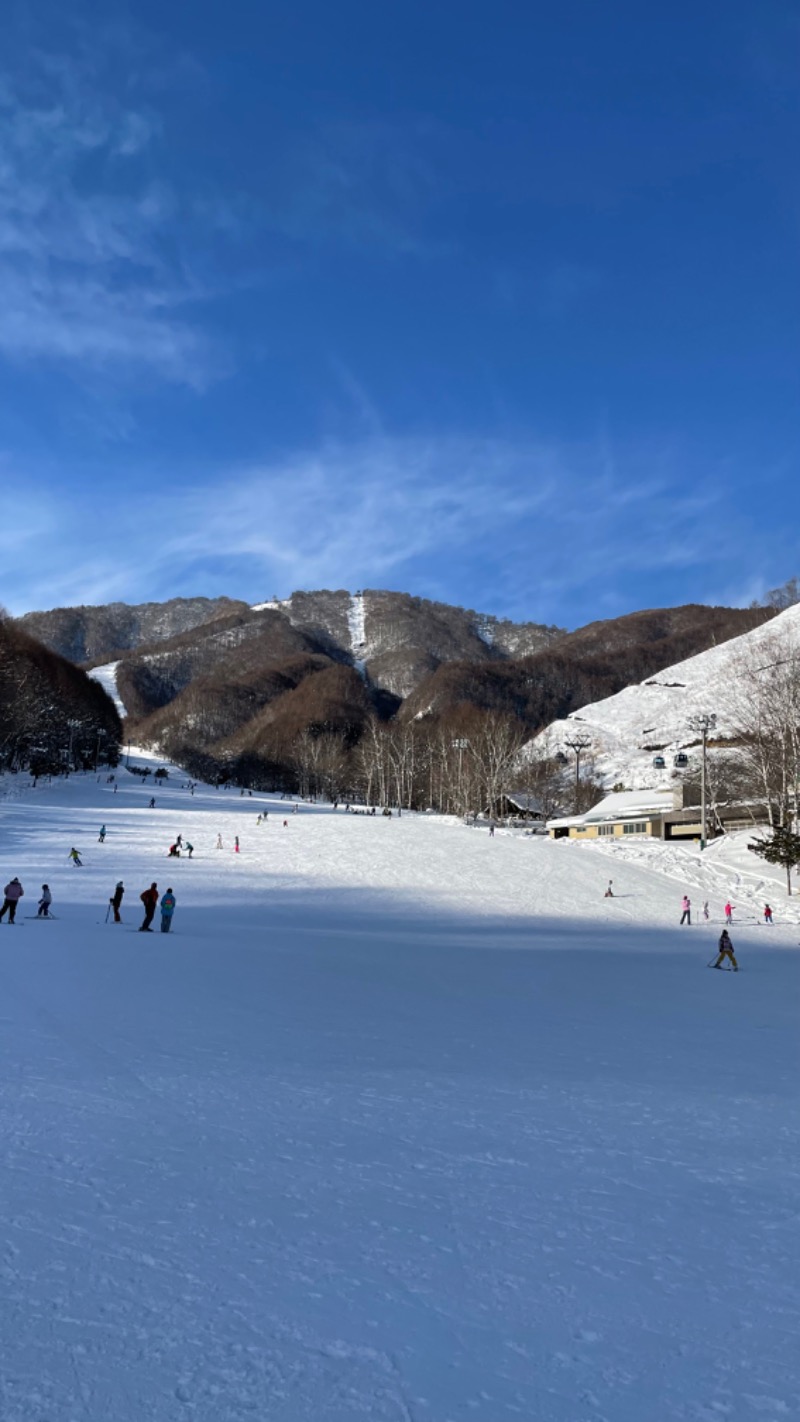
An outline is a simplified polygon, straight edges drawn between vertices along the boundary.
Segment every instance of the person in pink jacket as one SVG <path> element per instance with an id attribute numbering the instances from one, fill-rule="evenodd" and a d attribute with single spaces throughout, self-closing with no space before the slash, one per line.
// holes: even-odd
<path id="1" fill-rule="evenodd" d="M 14 923 L 18 900 L 24 895 L 24 890 L 18 878 L 14 877 L 5 887 L 3 907 L 0 911 L 0 922 L 8 911 L 9 917 L 9 925 Z"/>
<path id="2" fill-rule="evenodd" d="M 691 925 L 691 902 L 688 896 L 684 895 L 682 899 L 682 915 L 680 921 L 680 925 L 686 924 Z"/>

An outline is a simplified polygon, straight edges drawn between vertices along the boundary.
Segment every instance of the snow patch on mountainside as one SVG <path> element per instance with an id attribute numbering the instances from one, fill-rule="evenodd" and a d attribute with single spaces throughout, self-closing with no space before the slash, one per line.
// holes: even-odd
<path id="1" fill-rule="evenodd" d="M 365 616 L 365 600 L 363 592 L 351 595 L 349 608 L 347 614 L 347 619 L 351 645 L 351 651 L 355 668 L 364 679 L 366 675 L 366 661 L 363 655 L 366 645 Z"/>
<path id="2" fill-rule="evenodd" d="M 790 608 L 758 628 L 661 671 L 643 683 L 627 687 L 615 695 L 580 709 L 565 719 L 554 722 L 530 743 L 532 747 L 568 750 L 565 743 L 579 731 L 590 739 L 594 773 L 607 787 L 620 782 L 630 789 L 666 787 L 675 774 L 674 756 L 682 751 L 688 754 L 690 767 L 697 758 L 698 732 L 691 727 L 692 719 L 703 713 L 717 714 L 716 736 L 721 739 L 732 734 L 731 694 L 740 658 L 754 654 L 767 673 L 786 642 L 800 649 L 800 605 Z M 662 755 L 667 764 L 662 770 L 653 766 L 654 755 Z"/>
<path id="3" fill-rule="evenodd" d="M 124 704 L 119 694 L 117 683 L 117 672 L 119 665 L 119 660 L 96 667 L 88 673 L 90 677 L 100 683 L 114 703 L 120 717 L 124 718 L 127 714 Z"/>

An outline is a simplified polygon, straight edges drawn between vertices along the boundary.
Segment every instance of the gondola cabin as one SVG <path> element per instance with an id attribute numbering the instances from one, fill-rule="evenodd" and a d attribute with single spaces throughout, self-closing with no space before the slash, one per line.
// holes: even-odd
<path id="1" fill-rule="evenodd" d="M 678 752 L 673 759 L 673 763 L 676 768 L 686 768 L 689 763 L 689 759 L 685 752 Z"/>
<path id="2" fill-rule="evenodd" d="M 652 764 L 654 768 L 662 770 L 666 768 L 666 763 L 665 758 L 661 755 L 657 755 L 653 757 Z"/>

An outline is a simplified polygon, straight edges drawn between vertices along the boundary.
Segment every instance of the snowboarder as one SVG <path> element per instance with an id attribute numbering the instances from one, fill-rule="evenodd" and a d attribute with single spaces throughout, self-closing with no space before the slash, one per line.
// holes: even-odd
<path id="1" fill-rule="evenodd" d="M 773 912 L 771 906 L 767 903 L 764 908 L 764 920 L 765 924 L 772 925 L 773 923 Z"/>
<path id="2" fill-rule="evenodd" d="M 162 896 L 160 904 L 161 912 L 161 932 L 166 933 L 170 931 L 172 916 L 174 912 L 176 904 L 176 900 L 171 888 L 168 888 L 165 894 Z"/>
<path id="3" fill-rule="evenodd" d="M 100 827 L 98 838 L 98 842 L 103 843 L 105 839 L 106 835 L 106 828 L 104 824 Z"/>
<path id="4" fill-rule="evenodd" d="M 139 931 L 145 932 L 152 932 L 151 924 L 153 919 L 158 902 L 158 892 L 157 885 L 155 882 L 139 896 L 145 908 L 145 913 L 144 920 Z"/>
<path id="5" fill-rule="evenodd" d="M 685 923 L 691 926 L 691 902 L 688 896 L 684 895 L 682 899 L 682 915 L 680 921 L 681 926 Z"/>
<path id="6" fill-rule="evenodd" d="M 734 906 L 732 906 L 730 902 L 727 902 L 724 908 L 726 923 L 729 927 L 733 922 L 733 916 Z"/>
<path id="7" fill-rule="evenodd" d="M 216 847 L 219 850 L 223 848 L 223 842 L 221 833 L 218 833 Z"/>
<path id="8" fill-rule="evenodd" d="M 3 907 L 0 911 L 0 922 L 8 911 L 9 917 L 9 924 L 14 924 L 17 905 L 19 900 L 24 894 L 24 889 L 16 876 L 5 886 Z"/>
<path id="9" fill-rule="evenodd" d="M 727 928 L 724 928 L 721 934 L 718 945 L 719 955 L 712 967 L 720 969 L 724 958 L 729 958 L 734 971 L 738 973 L 738 965 L 734 953 L 732 942 L 728 933 Z"/>
<path id="10" fill-rule="evenodd" d="M 237 854 L 240 852 L 240 848 L 239 839 L 238 835 L 235 836 L 234 849 Z"/>
<path id="11" fill-rule="evenodd" d="M 193 854 L 193 845 L 189 841 L 185 841 L 185 848 L 189 859 L 191 859 Z"/>
<path id="12" fill-rule="evenodd" d="M 70 849 L 69 856 L 75 867 L 82 867 L 82 862 L 79 851 L 74 847 Z"/>
<path id="13" fill-rule="evenodd" d="M 604 897 L 613 897 L 613 880 L 609 880 L 607 888 Z"/>
<path id="14" fill-rule="evenodd" d="M 114 893 L 109 902 L 113 910 L 115 923 L 120 923 L 121 919 L 120 910 L 122 899 L 124 895 L 124 886 L 123 881 L 118 881 Z"/>
<path id="15" fill-rule="evenodd" d="M 704 901 L 702 911 L 704 920 L 707 921 L 709 920 L 709 905 L 708 901 Z"/>
<path id="16" fill-rule="evenodd" d="M 52 900 L 52 895 L 47 884 L 43 884 L 41 897 L 38 903 L 37 917 L 50 917 L 49 910 Z"/>

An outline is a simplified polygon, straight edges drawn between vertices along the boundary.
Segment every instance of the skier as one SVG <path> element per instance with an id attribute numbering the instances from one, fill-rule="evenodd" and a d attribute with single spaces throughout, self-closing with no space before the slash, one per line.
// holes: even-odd
<path id="1" fill-rule="evenodd" d="M 495 825 L 493 821 L 490 821 L 489 828 L 489 836 L 494 838 L 495 830 Z M 391 810 L 389 813 L 391 814 Z"/>
<path id="2" fill-rule="evenodd" d="M 180 851 L 177 842 L 171 845 L 168 852 L 168 857 L 180 857 Z"/>
<path id="3" fill-rule="evenodd" d="M 155 882 L 139 896 L 145 907 L 145 913 L 144 920 L 139 930 L 143 932 L 152 932 L 151 924 L 154 916 L 156 907 L 158 903 L 158 894 L 157 885 Z"/>
<path id="4" fill-rule="evenodd" d="M 156 805 L 155 797 L 151 797 L 149 801 L 149 808 L 154 809 Z"/>
<path id="5" fill-rule="evenodd" d="M 0 911 L 0 922 L 8 911 L 10 925 L 14 923 L 17 905 L 19 900 L 24 894 L 24 889 L 16 876 L 5 886 L 3 907 Z"/>
<path id="6" fill-rule="evenodd" d="M 42 884 L 42 895 L 38 904 L 37 917 L 41 917 L 46 918 L 50 917 L 49 910 L 52 900 L 52 895 L 47 884 Z"/>
<path id="7" fill-rule="evenodd" d="M 70 851 L 68 857 L 72 860 L 74 867 L 82 867 L 82 861 L 78 850 L 74 846 Z"/>
<path id="8" fill-rule="evenodd" d="M 733 922 L 733 917 L 734 906 L 732 906 L 730 902 L 727 902 L 724 908 L 726 923 L 729 927 Z"/>
<path id="9" fill-rule="evenodd" d="M 707 921 L 709 920 L 709 905 L 708 901 L 704 901 L 702 911 L 704 920 Z"/>
<path id="10" fill-rule="evenodd" d="M 613 897 L 613 880 L 609 880 L 607 888 L 604 897 Z"/>
<path id="11" fill-rule="evenodd" d="M 105 839 L 106 835 L 106 828 L 104 824 L 103 824 L 100 829 L 98 837 L 98 842 L 103 843 Z"/>
<path id="12" fill-rule="evenodd" d="M 729 958 L 734 971 L 738 973 L 738 965 L 734 953 L 732 942 L 728 933 L 727 928 L 724 928 L 721 934 L 718 945 L 719 955 L 712 967 L 720 969 L 724 958 Z"/>
<path id="13" fill-rule="evenodd" d="M 109 901 L 114 913 L 114 923 L 121 923 L 120 909 L 122 900 L 124 894 L 124 886 L 123 881 L 118 881 L 113 895 Z"/>
<path id="14" fill-rule="evenodd" d="M 223 848 L 223 842 L 221 833 L 218 833 L 216 847 L 218 850 Z"/>
<path id="15" fill-rule="evenodd" d="M 191 859 L 193 854 L 193 845 L 189 841 L 185 841 L 185 848 L 189 859 Z"/>
<path id="16" fill-rule="evenodd" d="M 262 821 L 262 817 L 260 813 L 259 813 L 257 817 L 257 826 L 260 826 Z"/>
<path id="17" fill-rule="evenodd" d="M 172 889 L 168 888 L 166 892 L 161 899 L 160 905 L 161 911 L 161 933 L 167 933 L 170 931 L 172 916 L 175 910 L 176 902 Z"/>
<path id="18" fill-rule="evenodd" d="M 175 844 L 179 850 L 183 843 L 181 833 L 176 838 Z"/>
<path id="19" fill-rule="evenodd" d="M 691 902 L 688 896 L 684 895 L 682 899 L 682 915 L 680 921 L 681 926 L 685 923 L 691 926 Z"/>
<path id="20" fill-rule="evenodd" d="M 283 827 L 288 827 L 288 823 L 289 823 L 287 819 L 284 819 L 283 823 Z"/>
<path id="21" fill-rule="evenodd" d="M 764 920 L 765 924 L 772 925 L 773 923 L 773 912 L 771 906 L 767 903 L 764 908 Z"/>
<path id="22" fill-rule="evenodd" d="M 237 854 L 240 852 L 239 837 L 235 835 L 234 849 Z"/>

